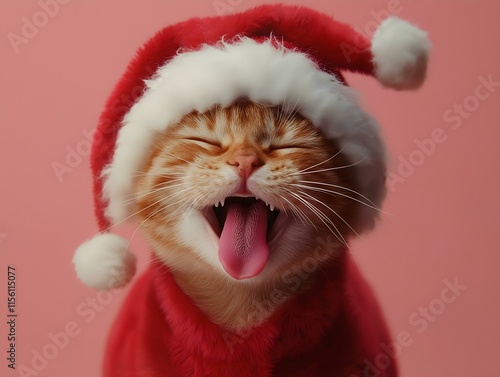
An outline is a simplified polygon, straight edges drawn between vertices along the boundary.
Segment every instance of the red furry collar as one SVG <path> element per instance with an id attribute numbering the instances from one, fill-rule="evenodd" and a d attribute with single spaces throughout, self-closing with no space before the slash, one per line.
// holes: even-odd
<path id="1" fill-rule="evenodd" d="M 111 333 L 106 352 L 104 371 L 105 377 L 158 377 L 162 376 L 177 377 L 191 376 L 195 377 L 328 376 L 360 376 L 364 367 L 363 360 L 376 356 L 380 339 L 388 339 L 383 323 L 377 311 L 369 310 L 367 314 L 359 310 L 360 301 L 366 311 L 366 298 L 372 295 L 348 258 L 322 271 L 314 287 L 286 302 L 262 324 L 245 333 L 239 335 L 225 330 L 210 321 L 180 289 L 166 267 L 155 263 L 136 283 L 125 301 Z M 395 376 L 395 367 L 393 362 L 386 372 L 388 376 Z M 379 334 L 374 338 L 373 324 Z"/>

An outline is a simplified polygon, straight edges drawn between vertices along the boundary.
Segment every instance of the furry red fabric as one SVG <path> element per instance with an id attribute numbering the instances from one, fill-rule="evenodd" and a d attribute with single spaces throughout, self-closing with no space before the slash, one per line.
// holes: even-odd
<path id="1" fill-rule="evenodd" d="M 236 334 L 225 330 L 210 321 L 179 288 L 166 267 L 156 261 L 135 284 L 126 299 L 109 338 L 105 358 L 104 377 L 262 377 L 267 376 L 282 377 L 345 377 L 366 376 L 393 377 L 397 375 L 395 360 L 383 350 L 390 344 L 390 338 L 372 292 L 346 252 L 346 256 L 325 269 L 313 287 L 287 301 L 259 326 L 241 334 Z M 296 283 L 297 276 L 290 279 L 290 286 Z M 258 307 L 254 315 L 260 315 Z"/>
<path id="2" fill-rule="evenodd" d="M 95 212 L 101 231 L 109 228 L 110 224 L 103 212 L 102 193 L 103 182 L 101 176 L 104 167 L 110 163 L 116 146 L 116 138 L 124 116 L 145 88 L 144 80 L 150 78 L 160 66 L 173 57 L 180 50 L 198 50 L 202 44 L 213 44 L 224 38 L 229 41 L 236 36 L 245 36 L 253 38 L 268 37 L 272 34 L 279 40 L 283 39 L 287 44 L 295 46 L 308 54 L 310 58 L 318 62 L 322 69 L 336 75 L 340 80 L 344 81 L 339 70 L 347 70 L 372 75 L 374 70 L 369 40 L 350 26 L 336 21 L 331 17 L 305 7 L 278 5 L 263 5 L 238 14 L 207 18 L 195 18 L 162 29 L 139 50 L 109 98 L 102 114 L 95 134 L 91 156 L 91 165 L 94 176 L 93 188 Z M 349 48 L 349 54 L 345 53 L 345 48 Z"/>

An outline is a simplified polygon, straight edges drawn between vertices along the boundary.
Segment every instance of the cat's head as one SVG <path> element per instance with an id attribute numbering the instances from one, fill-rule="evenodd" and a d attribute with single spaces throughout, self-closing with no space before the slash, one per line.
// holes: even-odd
<path id="1" fill-rule="evenodd" d="M 157 134 L 146 164 L 137 176 L 135 187 L 135 213 L 141 228 L 159 257 L 172 268 L 196 273 L 208 268 L 232 279 L 265 279 L 314 255 L 333 257 L 342 251 L 348 240 L 359 228 L 359 206 L 374 206 L 357 189 L 354 167 L 361 162 L 347 159 L 338 145 L 297 112 L 286 112 L 279 106 L 266 106 L 247 101 L 238 101 L 229 107 L 223 108 L 216 106 L 204 113 L 192 112 L 167 130 Z"/>
<path id="2" fill-rule="evenodd" d="M 91 287 L 102 289 L 124 286 L 135 273 L 134 255 L 128 251 L 129 241 L 107 232 L 115 225 L 133 217 L 137 217 L 160 257 L 175 268 L 207 266 L 232 278 L 259 279 L 314 250 L 320 236 L 330 235 L 329 249 L 337 249 L 355 232 L 372 228 L 385 194 L 385 148 L 376 123 L 361 107 L 340 72 L 346 70 L 375 76 L 383 86 L 399 89 L 416 89 L 424 82 L 430 45 L 425 32 L 397 18 L 389 18 L 383 22 L 371 41 L 348 26 L 307 8 L 291 8 L 278 5 L 251 10 L 239 15 L 207 19 L 196 19 L 165 28 L 140 49 L 109 99 L 98 126 L 91 155 L 96 215 L 101 233 L 79 246 L 73 259 L 79 278 Z M 247 97 L 252 103 L 234 102 Z M 255 105 L 268 102 L 270 107 Z"/>

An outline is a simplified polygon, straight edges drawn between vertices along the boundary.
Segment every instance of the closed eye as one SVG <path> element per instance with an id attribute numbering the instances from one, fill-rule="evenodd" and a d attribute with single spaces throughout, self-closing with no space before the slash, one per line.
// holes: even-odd
<path id="1" fill-rule="evenodd" d="M 295 149 L 306 149 L 307 147 L 303 145 L 285 144 L 287 145 L 271 145 L 269 148 L 270 151 L 276 150 Z"/>
<path id="2" fill-rule="evenodd" d="M 213 140 L 209 140 L 201 138 L 195 137 L 189 137 L 184 139 L 186 140 L 198 143 L 199 144 L 203 144 L 213 146 L 220 148 L 222 148 L 222 145 L 218 142 Z"/>

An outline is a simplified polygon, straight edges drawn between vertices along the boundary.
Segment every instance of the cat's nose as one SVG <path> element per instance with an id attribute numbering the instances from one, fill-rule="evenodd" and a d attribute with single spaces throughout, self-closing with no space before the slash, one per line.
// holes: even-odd
<path id="1" fill-rule="evenodd" d="M 240 176 L 245 179 L 246 179 L 251 175 L 254 170 L 263 164 L 262 160 L 260 159 L 255 151 L 251 149 L 240 149 L 233 154 L 227 163 L 236 167 Z"/>

